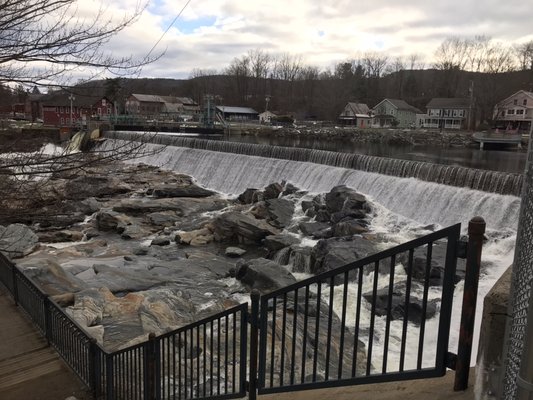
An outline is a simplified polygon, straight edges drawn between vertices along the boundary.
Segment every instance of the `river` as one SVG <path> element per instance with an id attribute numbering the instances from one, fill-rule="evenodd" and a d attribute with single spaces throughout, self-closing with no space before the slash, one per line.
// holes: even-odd
<path id="1" fill-rule="evenodd" d="M 340 140 L 292 137 L 257 136 L 249 135 L 226 135 L 223 140 L 237 142 L 306 148 L 368 155 L 408 160 L 419 161 L 481 169 L 513 173 L 520 173 L 524 171 L 527 153 L 523 150 L 519 150 L 514 146 L 485 145 L 487 149 L 450 147 L 449 148 L 423 145 L 393 145 L 386 143 L 355 142 L 348 140 Z"/>

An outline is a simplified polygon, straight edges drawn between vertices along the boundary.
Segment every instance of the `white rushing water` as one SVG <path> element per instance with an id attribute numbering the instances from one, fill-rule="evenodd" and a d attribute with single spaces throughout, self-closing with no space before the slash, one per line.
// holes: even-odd
<path id="1" fill-rule="evenodd" d="M 160 152 L 135 161 L 149 164 L 191 175 L 202 185 L 230 195 L 239 194 L 247 188 L 261 188 L 270 183 L 285 180 L 312 193 L 323 193 L 340 184 L 345 184 L 368 196 L 376 204 L 377 212 L 372 222 L 372 230 L 386 234 L 391 245 L 403 243 L 420 234 L 423 225 L 432 224 L 443 227 L 462 222 L 462 231 L 466 231 L 468 221 L 475 216 L 482 216 L 487 223 L 487 242 L 483 249 L 482 272 L 479 288 L 475 338 L 478 338 L 483 299 L 495 282 L 512 262 L 520 202 L 519 198 L 426 182 L 410 178 L 401 178 L 317 164 L 176 147 L 147 144 L 150 150 L 161 148 Z M 449 348 L 452 352 L 457 348 L 462 290 L 462 283 L 458 283 L 455 293 Z M 438 322 L 436 317 L 427 322 L 425 349 L 436 343 Z M 391 326 L 391 351 L 399 345 L 397 339 L 401 334 L 401 326 L 393 322 Z M 376 328 L 383 328 L 385 320 L 377 317 Z M 416 337 L 408 338 L 408 346 L 416 347 Z M 471 361 L 476 362 L 477 339 Z M 424 360 L 431 359 L 435 355 L 424 353 Z M 390 357 L 389 362 L 397 365 L 397 357 Z M 387 279 L 380 279 L 380 286 L 385 286 Z M 106 146 L 112 146 L 112 141 L 108 140 Z M 351 293 L 357 289 L 350 286 Z"/>

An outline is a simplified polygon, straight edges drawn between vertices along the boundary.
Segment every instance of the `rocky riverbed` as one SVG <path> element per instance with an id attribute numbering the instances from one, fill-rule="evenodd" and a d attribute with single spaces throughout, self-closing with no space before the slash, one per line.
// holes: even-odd
<path id="1" fill-rule="evenodd" d="M 0 228 L 2 249 L 47 293 L 73 318 L 110 351 L 146 340 L 147 333 L 161 334 L 231 307 L 245 300 L 252 288 L 267 293 L 295 282 L 302 274 L 319 274 L 374 253 L 390 246 L 385 235 L 374 232 L 372 224 L 378 210 L 365 196 L 345 186 L 337 186 L 327 193 L 309 194 L 287 182 L 274 182 L 263 188 L 250 188 L 234 199 L 196 185 L 192 177 L 145 165 L 128 165 L 117 163 L 97 168 L 89 168 L 75 178 L 55 176 L 50 182 L 46 193 L 57 196 L 57 203 L 24 220 L 25 224 L 13 224 Z M 431 271 L 431 284 L 438 286 L 442 279 L 444 247 L 436 243 Z M 431 301 L 424 316 L 420 314 L 420 304 L 414 299 L 409 306 L 411 323 L 419 324 L 422 318 L 430 318 L 438 311 Z M 392 295 L 393 318 L 402 318 L 403 289 L 399 284 Z M 376 315 L 386 315 L 388 290 L 379 290 L 376 305 Z M 425 265 L 422 254 L 414 254 L 415 280 L 423 281 Z M 312 329 L 315 320 L 327 318 L 327 314 L 315 316 L 310 309 L 308 329 Z M 364 343 L 360 344 L 358 358 L 364 358 Z M 340 318 L 334 317 L 332 326 L 339 327 Z M 354 334 L 346 327 L 345 338 Z M 306 327 L 298 326 L 297 335 Z M 341 329 L 332 330 L 337 336 Z"/>

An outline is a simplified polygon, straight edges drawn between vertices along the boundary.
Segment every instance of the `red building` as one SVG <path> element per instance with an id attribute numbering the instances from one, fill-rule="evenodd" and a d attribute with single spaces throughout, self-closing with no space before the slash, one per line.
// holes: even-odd
<path id="1" fill-rule="evenodd" d="M 43 124 L 62 127 L 75 126 L 82 126 L 86 125 L 89 119 L 106 119 L 113 113 L 114 107 L 112 102 L 105 97 L 100 97 L 88 95 L 72 94 L 68 92 L 62 91 L 47 95 L 41 99 Z"/>

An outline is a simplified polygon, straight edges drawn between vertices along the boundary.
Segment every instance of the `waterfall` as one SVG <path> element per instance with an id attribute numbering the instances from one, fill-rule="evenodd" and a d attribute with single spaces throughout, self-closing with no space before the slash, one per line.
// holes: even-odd
<path id="1" fill-rule="evenodd" d="M 522 181 L 522 175 L 495 171 L 491 171 L 455 166 L 380 157 L 349 153 L 341 153 L 329 151 L 299 148 L 242 143 L 189 138 L 165 134 L 143 134 L 132 132 L 117 131 L 107 133 L 106 137 L 125 140 L 145 140 L 151 143 L 156 144 L 227 153 L 313 163 L 386 175 L 405 178 L 415 178 L 425 181 L 501 194 L 519 196 L 521 191 Z"/>
<path id="2" fill-rule="evenodd" d="M 173 142 L 189 144 L 178 147 L 159 144 L 146 144 L 150 154 L 134 161 L 158 166 L 191 175 L 202 185 L 229 194 L 239 194 L 247 188 L 261 188 L 270 183 L 286 180 L 300 188 L 312 192 L 325 192 L 338 185 L 345 184 L 367 195 L 388 209 L 422 224 L 430 224 L 437 223 L 446 226 L 459 222 L 465 223 L 476 214 L 485 218 L 489 229 L 498 230 L 516 230 L 520 201 L 518 197 L 428 182 L 413 178 L 404 178 L 331 165 L 326 163 L 287 159 L 292 153 L 292 158 L 304 158 L 302 154 L 315 154 L 316 150 L 279 148 L 273 147 L 271 153 L 284 153 L 287 158 L 269 157 L 259 156 L 268 146 L 180 138 L 175 141 L 173 137 Z M 317 155 L 325 157 L 337 157 L 339 163 L 355 155 L 319 151 Z M 111 149 L 115 140 L 109 140 L 103 145 Z M 242 149 L 239 154 L 219 149 Z M 378 163 L 393 161 L 374 157 Z M 260 153 L 255 155 L 243 155 L 245 151 Z M 155 139 L 165 142 L 164 137 L 156 136 Z M 153 154 L 150 150 L 159 150 Z"/>

